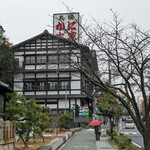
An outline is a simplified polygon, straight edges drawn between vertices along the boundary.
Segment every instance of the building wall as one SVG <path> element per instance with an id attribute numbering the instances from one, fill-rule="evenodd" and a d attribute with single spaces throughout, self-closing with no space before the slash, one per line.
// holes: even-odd
<path id="1" fill-rule="evenodd" d="M 84 102 L 87 101 L 88 106 L 89 100 L 88 95 L 83 98 L 83 93 L 85 96 L 85 91 L 83 92 L 83 81 L 81 73 L 76 69 L 72 65 L 71 60 L 80 62 L 81 53 L 80 49 L 77 48 L 66 40 L 58 39 L 47 33 L 43 33 L 35 38 L 30 39 L 12 48 L 15 58 L 19 60 L 19 69 L 20 67 L 19 73 L 15 75 L 14 80 L 14 90 L 24 95 L 29 98 L 31 97 L 36 99 L 36 101 L 42 105 L 50 107 L 52 109 L 66 109 L 64 108 L 70 109 L 71 105 L 76 104 L 81 105 L 84 98 Z M 52 88 L 52 84 L 56 84 L 56 86 L 53 85 L 54 88 Z M 65 83 L 68 86 L 64 86 Z M 55 96 L 55 98 L 52 97 Z"/>

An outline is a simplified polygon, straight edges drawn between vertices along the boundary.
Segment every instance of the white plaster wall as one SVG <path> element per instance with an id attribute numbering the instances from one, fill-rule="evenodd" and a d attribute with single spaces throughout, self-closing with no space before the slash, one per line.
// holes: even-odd
<path id="1" fill-rule="evenodd" d="M 66 93 L 66 91 L 60 91 L 59 94 L 65 95 Z M 67 94 L 69 94 L 69 91 L 67 91 Z"/>
<path id="2" fill-rule="evenodd" d="M 74 90 L 76 91 L 71 91 L 71 94 L 81 94 L 81 91 L 79 90 Z"/>
<path id="3" fill-rule="evenodd" d="M 59 73 L 59 76 L 62 77 L 69 77 L 69 73 L 67 72 L 63 72 L 65 73 Z"/>
<path id="4" fill-rule="evenodd" d="M 21 73 L 17 74 L 14 76 L 14 81 L 23 81 L 23 74 Z"/>
<path id="5" fill-rule="evenodd" d="M 17 92 L 18 94 L 23 95 L 23 92 Z"/>
<path id="6" fill-rule="evenodd" d="M 14 57 L 20 60 L 18 61 L 22 61 L 23 63 L 24 57 L 22 56 L 16 56 Z"/>
<path id="7" fill-rule="evenodd" d="M 45 78 L 46 76 L 46 74 L 44 73 L 36 73 L 36 77 L 39 78 Z"/>
<path id="8" fill-rule="evenodd" d="M 58 69 L 58 65 L 56 64 L 48 64 L 48 69 Z"/>
<path id="9" fill-rule="evenodd" d="M 36 65 L 36 69 L 46 69 L 46 65 Z"/>
<path id="10" fill-rule="evenodd" d="M 25 73 L 25 78 L 35 78 L 35 77 L 34 73 Z"/>
<path id="11" fill-rule="evenodd" d="M 80 50 L 78 49 L 76 50 L 72 50 L 72 53 L 76 53 L 74 54 L 79 53 L 80 53 Z"/>
<path id="12" fill-rule="evenodd" d="M 35 53 L 40 54 L 45 54 L 47 52 L 45 51 L 38 51 Z M 41 46 L 44 48 L 45 48 L 45 46 Z"/>
<path id="13" fill-rule="evenodd" d="M 48 77 L 58 77 L 58 74 L 56 73 L 48 73 Z"/>
<path id="14" fill-rule="evenodd" d="M 46 95 L 46 91 L 39 91 L 35 93 L 37 94 L 35 95 Z"/>
<path id="15" fill-rule="evenodd" d="M 22 82 L 20 83 L 14 83 L 14 91 L 22 91 L 23 89 L 23 83 Z"/>
<path id="16" fill-rule="evenodd" d="M 56 109 L 57 108 L 57 104 L 47 104 L 47 108 L 48 107 L 51 109 Z"/>
<path id="17" fill-rule="evenodd" d="M 80 104 L 81 100 L 79 99 L 77 99 L 77 103 L 80 107 Z"/>
<path id="18" fill-rule="evenodd" d="M 25 95 L 34 95 L 34 92 L 25 92 Z"/>
<path id="19" fill-rule="evenodd" d="M 71 89 L 81 89 L 80 81 L 71 81 Z"/>
<path id="20" fill-rule="evenodd" d="M 81 76 L 81 74 L 79 72 L 75 73 L 77 72 L 72 72 L 71 75 L 71 80 L 80 80 Z"/>
<path id="21" fill-rule="evenodd" d="M 48 95 L 55 95 L 59 93 L 56 91 L 48 91 Z"/>
<path id="22" fill-rule="evenodd" d="M 25 53 L 23 52 L 15 52 L 14 55 L 23 55 Z"/>
<path id="23" fill-rule="evenodd" d="M 68 64 L 60 64 L 59 67 L 61 69 L 67 68 L 65 69 L 69 68 L 69 65 Z"/>
<path id="24" fill-rule="evenodd" d="M 35 54 L 35 51 L 31 51 L 29 52 L 25 52 L 25 54 Z"/>
<path id="25" fill-rule="evenodd" d="M 59 102 L 59 108 L 65 108 L 65 99 L 60 99 Z M 67 98 L 66 103 L 66 108 L 69 108 L 69 100 Z"/>
<path id="26" fill-rule="evenodd" d="M 25 69 L 26 69 L 30 70 L 35 69 L 35 65 L 25 65 Z"/>

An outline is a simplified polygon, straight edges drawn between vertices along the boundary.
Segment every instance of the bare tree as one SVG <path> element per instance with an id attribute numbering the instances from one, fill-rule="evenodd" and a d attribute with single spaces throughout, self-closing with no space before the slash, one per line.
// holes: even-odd
<path id="1" fill-rule="evenodd" d="M 84 27 L 80 25 L 85 33 L 88 39 L 92 44 L 92 45 L 96 50 L 98 65 L 99 63 L 100 73 L 94 70 L 92 66 L 92 61 L 86 57 L 88 55 L 87 52 L 79 43 L 78 46 L 83 53 L 87 54 L 82 57 L 80 63 L 74 62 L 74 67 L 80 69 L 87 79 L 88 79 L 97 86 L 116 97 L 127 109 L 129 113 L 133 119 L 139 131 L 143 137 L 145 150 L 149 150 L 150 144 L 150 114 L 149 116 L 150 110 L 150 78 L 149 74 L 150 64 L 150 35 L 149 31 L 144 31 L 134 24 L 131 24 L 127 26 L 122 25 L 123 20 L 119 18 L 117 13 L 113 12 L 113 22 L 100 24 L 94 20 L 96 25 L 93 27 L 89 27 L 85 29 Z M 144 110 L 145 124 L 142 120 L 136 97 L 136 92 L 140 93 L 143 98 L 144 102 Z M 110 81 L 106 80 L 106 76 L 110 75 L 112 81 L 110 85 Z M 117 90 L 117 93 L 112 93 L 110 88 Z M 123 98 L 125 96 L 126 100 Z M 79 59 L 79 56 L 76 57 Z"/>

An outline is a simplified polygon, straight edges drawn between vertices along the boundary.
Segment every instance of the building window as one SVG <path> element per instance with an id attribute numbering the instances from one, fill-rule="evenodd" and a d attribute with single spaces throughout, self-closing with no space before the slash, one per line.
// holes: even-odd
<path id="1" fill-rule="evenodd" d="M 44 90 L 45 88 L 45 82 L 39 82 L 39 88 L 40 90 Z"/>
<path id="2" fill-rule="evenodd" d="M 25 62 L 28 63 L 35 63 L 35 56 L 26 56 L 25 58 Z"/>
<path id="3" fill-rule="evenodd" d="M 50 55 L 52 56 L 48 56 L 48 62 L 53 62 L 54 63 L 58 62 L 58 56 L 56 55 Z"/>
<path id="4" fill-rule="evenodd" d="M 47 82 L 49 83 L 49 89 L 57 89 L 58 82 L 54 81 Z"/>
<path id="5" fill-rule="evenodd" d="M 32 82 L 28 82 L 26 83 L 25 84 L 25 89 L 28 90 L 32 90 L 33 88 Z"/>
<path id="6" fill-rule="evenodd" d="M 4 113 L 4 96 L 2 95 L 0 95 L 0 113 Z"/>
<path id="7" fill-rule="evenodd" d="M 60 84 L 60 89 L 68 89 L 69 87 L 69 81 L 61 81 Z"/>
<path id="8" fill-rule="evenodd" d="M 65 55 L 60 55 L 59 58 L 59 62 L 69 62 L 69 56 Z"/>
<path id="9" fill-rule="evenodd" d="M 37 63 L 46 63 L 46 56 L 37 56 Z"/>

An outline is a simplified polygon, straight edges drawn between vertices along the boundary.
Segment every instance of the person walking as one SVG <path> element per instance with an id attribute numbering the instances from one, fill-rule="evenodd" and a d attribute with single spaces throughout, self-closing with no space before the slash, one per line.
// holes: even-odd
<path id="1" fill-rule="evenodd" d="M 101 130 L 101 126 L 99 125 L 100 126 L 95 126 L 94 128 L 96 139 L 96 141 L 100 141 Z"/>

